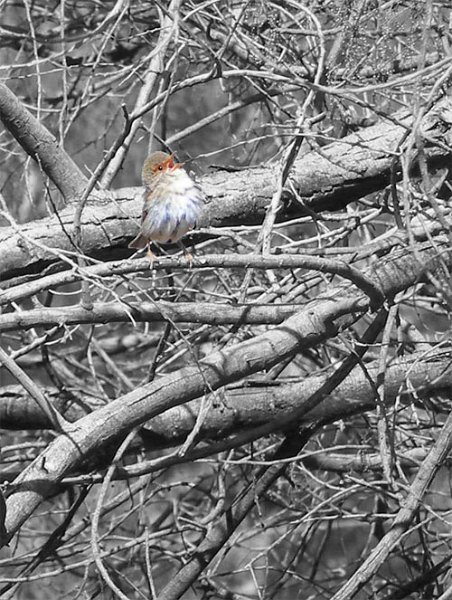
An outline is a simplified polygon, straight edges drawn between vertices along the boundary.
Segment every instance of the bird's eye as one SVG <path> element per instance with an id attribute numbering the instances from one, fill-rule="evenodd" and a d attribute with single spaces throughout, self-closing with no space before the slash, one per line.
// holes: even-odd
<path id="1" fill-rule="evenodd" d="M 163 170 L 163 166 L 161 165 L 159 165 L 158 168 L 159 171 L 162 171 Z"/>

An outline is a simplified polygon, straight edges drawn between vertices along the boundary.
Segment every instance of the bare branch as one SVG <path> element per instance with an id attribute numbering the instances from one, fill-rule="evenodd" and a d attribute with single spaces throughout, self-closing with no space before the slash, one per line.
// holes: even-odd
<path id="1" fill-rule="evenodd" d="M 296 382 L 268 385 L 268 381 L 247 379 L 244 385 L 234 384 L 226 387 L 221 394 L 221 405 L 212 407 L 202 424 L 199 435 L 200 439 L 221 439 L 238 431 L 253 428 L 272 422 L 277 425 L 285 414 L 293 412 L 328 379 L 329 373 L 322 375 L 313 375 Z M 420 352 L 396 359 L 386 367 L 384 386 L 384 401 L 388 408 L 399 398 L 410 402 L 413 394 L 419 397 L 448 390 L 452 383 L 451 356 L 447 353 L 432 351 L 428 355 Z M 375 388 L 379 371 L 378 360 L 366 364 L 367 375 L 357 366 L 332 394 L 300 420 L 301 425 L 319 422 L 327 423 L 373 409 L 376 405 Z M 182 443 L 192 430 L 199 411 L 200 399 L 170 409 L 147 422 L 141 431 L 144 445 L 153 448 L 171 446 Z M 51 428 L 52 424 L 23 391 L 16 386 L 6 386 L 0 392 L 0 421 L 5 429 L 40 429 Z M 69 421 L 74 422 L 86 415 L 94 406 L 88 395 L 79 402 L 54 388 L 47 388 L 44 392 L 54 405 Z"/>
<path id="2" fill-rule="evenodd" d="M 93 323 L 126 322 L 134 321 L 139 322 L 156 322 L 168 320 L 172 322 L 199 323 L 205 323 L 214 325 L 229 324 L 279 324 L 297 310 L 294 305 L 257 306 L 249 305 L 230 305 L 214 303 L 175 303 L 160 301 L 154 303 L 144 302 L 139 304 L 123 303 L 113 303 L 95 304 L 88 309 L 81 306 L 58 308 L 43 308 L 17 313 L 8 313 L 0 316 L 0 332 L 23 328 L 47 325 L 67 325 L 81 323 Z"/>
<path id="3" fill-rule="evenodd" d="M 296 198 L 287 190 L 284 195 L 284 207 L 279 216 L 303 215 L 307 209 L 316 211 L 341 209 L 347 204 L 377 189 L 381 189 L 389 183 L 394 156 L 400 139 L 412 121 L 411 116 L 400 114 L 391 122 L 376 125 L 298 158 L 290 177 L 296 191 Z M 232 173 L 221 171 L 203 178 L 201 183 L 208 200 L 200 225 L 222 227 L 240 223 L 245 224 L 261 222 L 274 190 L 274 167 L 270 166 Z M 3 279 L 55 260 L 55 250 L 73 253 L 73 243 L 66 233 L 72 231 L 75 209 L 71 207 L 60 212 L 59 216 L 24 225 L 20 231 L 4 228 L 0 230 L 0 269 Z M 105 201 L 86 207 L 82 217 L 83 238 L 82 249 L 85 254 L 96 256 L 106 247 L 119 246 L 125 247 L 130 238 L 136 233 L 136 222 L 140 218 L 142 206 L 140 189 L 116 191 L 118 203 Z M 442 119 L 451 102 L 446 98 L 425 117 L 423 124 L 424 131 L 428 131 L 429 139 L 438 134 L 442 140 L 452 124 Z M 430 161 L 448 160 L 449 149 L 441 145 L 430 144 L 426 151 Z"/>
<path id="4" fill-rule="evenodd" d="M 339 327 L 337 320 L 343 316 L 341 326 L 346 323 L 345 315 L 354 320 L 355 313 L 362 313 L 369 309 L 369 300 L 367 296 L 339 287 L 330 292 L 330 297 L 317 298 L 314 304 L 307 306 L 278 326 L 252 339 L 225 350 L 214 353 L 199 363 L 179 370 L 113 401 L 104 407 L 81 419 L 63 436 L 58 437 L 22 474 L 14 484 L 11 495 L 8 499 L 7 530 L 12 536 L 46 496 L 57 482 L 88 453 L 94 452 L 108 442 L 164 411 L 264 369 L 268 369 L 304 348 L 309 348 L 336 334 Z M 416 282 L 428 267 L 433 269 L 438 262 L 437 245 L 425 243 L 414 251 L 407 249 L 393 254 L 376 266 L 374 275 L 386 297 L 391 297 Z M 452 252 L 446 245 L 442 259 L 450 261 Z"/>
<path id="5" fill-rule="evenodd" d="M 73 201 L 82 195 L 87 182 L 87 180 L 74 162 L 59 145 L 55 137 L 26 109 L 15 95 L 6 85 L 0 83 L 0 118 L 6 127 L 29 155 L 36 160 L 53 183 L 58 187 L 66 201 Z"/>
<path id="6" fill-rule="evenodd" d="M 52 597 L 69 588 L 75 597 L 101 597 L 106 591 L 124 598 L 241 597 L 290 598 L 298 587 L 306 597 L 352 596 L 358 590 L 390 599 L 406 594 L 449 597 L 448 566 L 452 545 L 446 536 L 452 461 L 444 460 L 439 476 L 433 479 L 444 452 L 430 455 L 449 411 L 452 380 L 450 330 L 452 307 L 452 101 L 446 90 L 452 75 L 448 9 L 445 2 L 408 3 L 353 2 L 229 0 L 90 3 L 89 11 L 70 1 L 0 2 L 3 79 L 21 99 L 0 85 L 0 118 L 7 126 L 0 138 L 0 379 L 0 425 L 5 429 L 0 456 L 0 542 L 15 538 L 1 562 L 0 597 L 30 596 L 45 579 Z M 127 249 L 142 217 L 141 164 L 154 142 L 194 170 L 207 199 L 201 220 L 185 241 L 197 245 L 192 262 L 170 245 L 154 248 L 156 261 Z M 172 207 L 181 220 L 191 198 L 172 186 L 161 188 L 162 224 Z M 71 203 L 63 208 L 54 182 Z"/>
<path id="7" fill-rule="evenodd" d="M 56 430 L 60 432 L 64 432 L 66 424 L 65 420 L 46 397 L 39 388 L 35 385 L 33 381 L 8 355 L 1 347 L 0 349 L 0 362 L 9 372 L 22 386 L 34 400 L 42 412 L 50 421 Z"/>
<path id="8" fill-rule="evenodd" d="M 450 413 L 433 447 L 423 462 L 410 487 L 407 495 L 403 502 L 403 506 L 397 514 L 389 530 L 358 569 L 342 588 L 333 596 L 331 600 L 347 600 L 353 598 L 356 594 L 376 572 L 383 563 L 389 554 L 400 541 L 410 526 L 413 516 L 436 473 L 441 466 L 444 459 L 452 444 L 452 413 Z"/>
<path id="9" fill-rule="evenodd" d="M 167 9 L 162 17 L 160 35 L 148 66 L 146 76 L 140 91 L 134 109 L 135 113 L 147 103 L 155 87 L 156 82 L 163 72 L 165 68 L 165 57 L 168 47 L 177 37 L 177 33 L 180 5 L 182 0 L 172 0 Z M 107 168 L 102 178 L 101 183 L 102 187 L 108 187 L 119 169 L 139 127 L 139 120 L 135 119 L 131 124 L 126 136 Z"/>

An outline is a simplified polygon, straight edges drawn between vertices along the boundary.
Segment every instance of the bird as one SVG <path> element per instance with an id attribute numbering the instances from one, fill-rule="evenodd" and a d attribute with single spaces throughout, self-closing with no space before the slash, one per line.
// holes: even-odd
<path id="1" fill-rule="evenodd" d="M 183 163 L 175 162 L 174 155 L 159 151 L 150 154 L 144 162 L 142 172 L 142 182 L 145 189 L 143 197 L 144 203 L 139 234 L 129 243 L 128 248 L 141 249 L 147 247 L 149 259 L 151 263 L 156 259 L 150 248 L 150 242 L 167 243 L 177 242 L 182 248 L 190 263 L 193 259 L 179 240 L 189 231 L 196 228 L 204 203 L 203 193 L 197 183 L 191 178 L 183 167 Z"/>

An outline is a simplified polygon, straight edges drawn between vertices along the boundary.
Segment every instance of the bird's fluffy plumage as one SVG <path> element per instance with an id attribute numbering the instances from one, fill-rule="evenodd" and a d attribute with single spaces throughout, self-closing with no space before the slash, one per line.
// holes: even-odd
<path id="1" fill-rule="evenodd" d="M 145 162 L 143 169 L 143 182 L 145 186 L 144 199 L 144 204 L 140 234 L 130 243 L 128 247 L 143 248 L 151 241 L 163 243 L 177 241 L 189 231 L 196 227 L 203 205 L 202 193 L 198 185 L 193 181 L 180 164 L 175 164 L 171 156 L 159 151 L 151 155 Z"/>

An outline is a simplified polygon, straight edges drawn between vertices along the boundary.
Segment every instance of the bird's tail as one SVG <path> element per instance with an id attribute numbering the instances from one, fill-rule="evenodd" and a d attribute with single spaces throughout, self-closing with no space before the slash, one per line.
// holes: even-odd
<path id="1" fill-rule="evenodd" d="M 129 248 L 141 249 L 146 247 L 148 244 L 148 239 L 141 233 L 133 239 L 128 245 Z"/>

